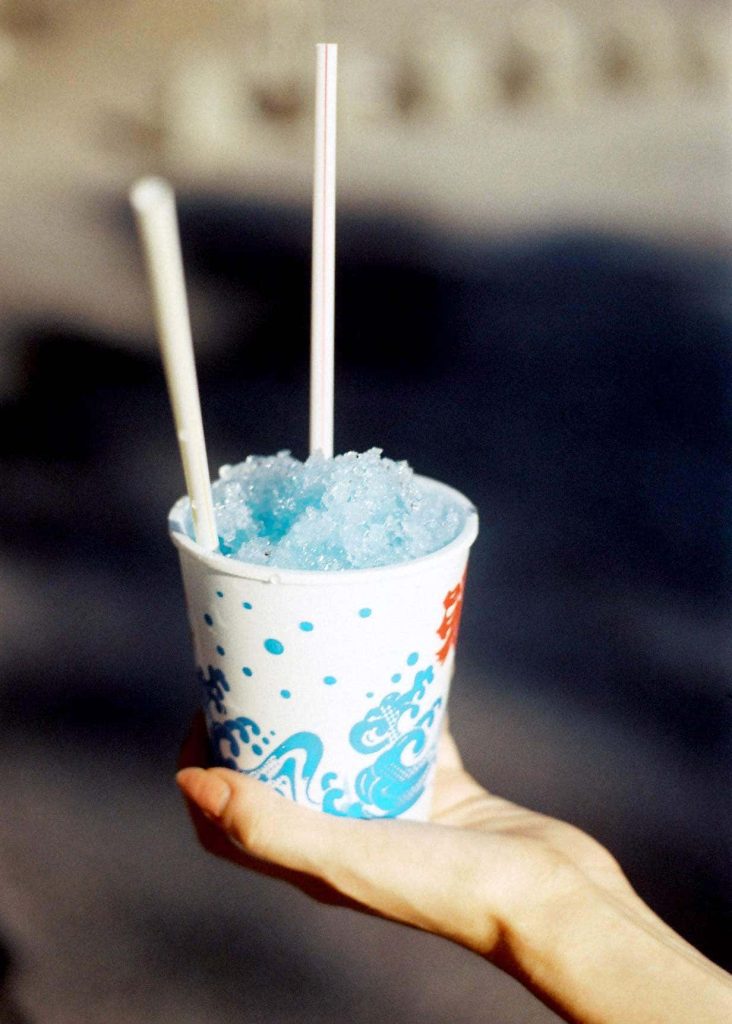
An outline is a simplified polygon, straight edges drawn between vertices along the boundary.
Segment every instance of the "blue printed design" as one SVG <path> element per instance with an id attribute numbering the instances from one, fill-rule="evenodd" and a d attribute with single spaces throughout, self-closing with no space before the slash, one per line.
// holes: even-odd
<path id="1" fill-rule="evenodd" d="M 209 725 L 211 744 L 215 761 L 218 765 L 235 769 L 239 768 L 236 759 L 242 755 L 242 744 L 249 745 L 253 737 L 261 736 L 261 728 L 255 721 L 243 716 L 236 719 L 227 720 L 223 722 L 211 721 Z"/>
<path id="2" fill-rule="evenodd" d="M 383 698 L 378 706 L 369 710 L 362 720 L 352 727 L 349 739 L 353 748 L 362 753 L 376 752 L 396 743 L 403 734 L 400 724 L 403 716 L 413 720 L 419 715 L 421 701 L 426 693 L 426 686 L 433 681 L 434 674 L 432 665 L 417 672 L 411 689 L 404 693 L 393 691 Z"/>
<path id="3" fill-rule="evenodd" d="M 426 745 L 427 735 L 423 730 L 415 729 L 406 734 L 393 746 L 380 755 L 373 765 L 361 771 L 356 781 L 356 794 L 364 804 L 377 808 L 385 814 L 401 813 L 412 805 L 423 792 L 430 763 L 424 758 L 419 757 Z"/>
<path id="4" fill-rule="evenodd" d="M 442 705 L 442 698 L 436 698 L 430 709 L 420 718 L 417 724 L 418 728 L 432 728 L 435 723 L 435 719 L 437 711 Z"/>
<path id="5" fill-rule="evenodd" d="M 203 692 L 204 707 L 208 711 L 212 703 L 219 714 L 225 713 L 224 694 L 230 691 L 230 686 L 222 670 L 209 665 L 207 679 L 201 667 L 197 668 L 197 677 Z"/>
<path id="6" fill-rule="evenodd" d="M 424 792 L 428 776 L 436 755 L 436 736 L 428 735 L 435 723 L 436 713 L 443 701 L 437 698 L 426 713 L 421 713 L 428 686 L 434 681 L 434 671 L 431 665 L 416 672 L 412 687 L 406 692 L 391 692 L 352 727 L 349 738 L 353 749 L 364 754 L 380 753 L 377 759 L 360 771 L 354 784 L 357 802 L 345 801 L 345 790 L 331 786 L 323 797 L 323 809 L 329 813 L 343 816 L 367 818 L 397 816 L 409 809 Z"/>
<path id="7" fill-rule="evenodd" d="M 323 742 L 317 735 L 311 732 L 299 732 L 292 735 L 267 754 L 263 761 L 251 768 L 243 768 L 237 760 L 241 758 L 244 746 L 250 747 L 253 754 L 261 757 L 262 747 L 252 740 L 260 738 L 260 743 L 269 744 L 269 738 L 263 737 L 261 727 L 252 718 L 240 717 L 222 722 L 212 722 L 210 726 L 212 746 L 216 763 L 239 771 L 267 783 L 282 795 L 301 803 L 308 802 L 316 805 L 318 801 L 311 796 L 309 790 L 323 756 Z"/>
<path id="8" fill-rule="evenodd" d="M 310 795 L 310 787 L 323 756 L 323 742 L 317 735 L 311 732 L 300 732 L 292 735 L 269 754 L 259 766 L 245 772 L 268 784 L 281 794 L 301 803 L 308 802 L 316 804 L 318 800 Z"/>
<path id="9" fill-rule="evenodd" d="M 437 714 L 442 705 L 441 697 L 435 697 L 428 706 L 430 687 L 434 680 L 434 667 L 430 665 L 415 672 L 412 685 L 404 691 L 394 689 L 350 728 L 349 737 L 351 748 L 366 759 L 354 782 L 347 783 L 341 773 L 325 770 L 319 776 L 317 787 L 313 784 L 324 758 L 323 740 L 313 732 L 301 731 L 291 735 L 272 750 L 263 750 L 269 741 L 256 721 L 244 716 L 223 721 L 213 719 L 213 706 L 220 716 L 226 714 L 224 699 L 230 688 L 223 671 L 208 665 L 208 678 L 200 668 L 197 675 L 203 689 L 214 759 L 217 764 L 236 769 L 267 783 L 281 794 L 301 803 L 308 803 L 336 816 L 364 818 L 394 817 L 402 814 L 415 804 L 424 792 L 436 754 Z M 241 766 L 249 750 L 249 760 L 250 768 Z M 284 689 L 281 696 L 291 696 Z"/>

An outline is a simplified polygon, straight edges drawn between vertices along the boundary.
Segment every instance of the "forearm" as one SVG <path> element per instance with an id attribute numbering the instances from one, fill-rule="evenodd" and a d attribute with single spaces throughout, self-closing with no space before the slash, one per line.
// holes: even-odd
<path id="1" fill-rule="evenodd" d="M 588 884 L 523 914 L 515 914 L 504 930 L 505 938 L 495 959 L 541 999 L 572 1024 L 705 1024 L 725 1024 L 732 1019 L 732 978 L 684 942 L 651 914 L 642 902 L 616 898 Z"/>
<path id="2" fill-rule="evenodd" d="M 198 814 L 199 833 L 212 851 L 251 867 L 286 878 L 311 892 L 313 880 L 349 904 L 439 934 L 482 954 L 514 976 L 572 1024 L 728 1024 L 732 1019 L 732 980 L 667 927 L 636 896 L 608 852 L 579 830 L 491 797 L 455 768 L 443 775 L 441 823 L 429 825 L 406 821 L 354 821 L 319 814 L 283 799 L 256 780 L 227 769 L 190 767 L 178 775 L 179 784 Z"/>

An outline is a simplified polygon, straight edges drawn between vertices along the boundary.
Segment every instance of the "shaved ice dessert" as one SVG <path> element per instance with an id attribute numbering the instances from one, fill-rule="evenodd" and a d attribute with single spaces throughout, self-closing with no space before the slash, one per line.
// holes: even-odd
<path id="1" fill-rule="evenodd" d="M 385 458 L 377 447 L 363 453 L 349 452 L 331 459 L 316 452 L 303 463 L 284 450 L 273 456 L 251 456 L 236 466 L 223 466 L 212 488 L 220 553 L 239 561 L 287 569 L 322 571 L 370 568 L 401 563 L 431 554 L 457 538 L 466 522 L 465 502 L 457 502 L 453 493 L 415 475 L 409 464 Z M 186 531 L 192 536 L 190 521 Z"/>
<path id="2" fill-rule="evenodd" d="M 302 462 L 285 452 L 223 467 L 213 490 L 219 549 L 211 552 L 194 541 L 189 500 L 183 497 L 171 510 L 169 528 L 180 557 L 197 672 L 209 734 L 213 762 L 251 775 L 291 800 L 323 812 L 352 818 L 401 817 L 424 820 L 429 812 L 438 741 L 449 693 L 462 608 L 468 552 L 478 530 L 477 512 L 467 498 L 439 482 L 415 475 L 407 464 L 383 458 L 379 449 L 327 458 L 317 454 Z"/>
<path id="3" fill-rule="evenodd" d="M 133 190 L 132 199 L 145 253 L 157 327 L 188 493 L 169 511 L 168 528 L 179 555 L 197 672 L 213 762 L 247 774 L 300 804 L 325 813 L 356 818 L 407 817 L 422 820 L 428 817 L 440 733 L 448 698 L 463 601 L 468 553 L 478 531 L 478 513 L 467 498 L 436 481 L 415 476 L 407 464 L 382 458 L 379 448 L 330 458 L 317 453 L 333 451 L 335 91 L 336 47 L 319 43 L 316 96 L 311 357 L 310 458 L 302 463 L 285 452 L 223 467 L 218 480 L 210 486 L 173 193 L 167 182 L 146 178 Z"/>

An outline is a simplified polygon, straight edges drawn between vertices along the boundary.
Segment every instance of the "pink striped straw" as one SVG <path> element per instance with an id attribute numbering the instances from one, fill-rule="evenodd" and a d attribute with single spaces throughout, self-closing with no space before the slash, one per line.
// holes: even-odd
<path id="1" fill-rule="evenodd" d="M 319 451 L 328 458 L 333 456 L 334 368 L 335 187 L 336 148 L 336 98 L 337 44 L 320 43 L 316 45 L 317 63 L 315 109 L 315 144 L 314 169 L 311 303 L 310 454 Z"/>

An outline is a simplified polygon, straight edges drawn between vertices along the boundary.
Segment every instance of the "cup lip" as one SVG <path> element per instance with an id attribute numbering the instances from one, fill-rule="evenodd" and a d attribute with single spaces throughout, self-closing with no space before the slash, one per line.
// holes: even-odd
<path id="1" fill-rule="evenodd" d="M 440 562 L 448 560 L 459 550 L 468 550 L 477 537 L 479 524 L 477 509 L 465 495 L 441 481 L 415 474 L 415 478 L 429 489 L 438 489 L 463 508 L 466 520 L 461 531 L 452 541 L 435 551 L 411 560 L 377 567 L 335 570 L 314 570 L 271 567 L 242 561 L 225 556 L 220 553 L 207 551 L 185 533 L 183 527 L 183 516 L 187 513 L 190 503 L 188 496 L 181 497 L 171 508 L 168 518 L 168 526 L 171 539 L 181 555 L 185 554 L 222 575 L 270 583 L 316 586 L 375 582 L 387 575 L 391 578 L 413 575 L 431 569 Z"/>

